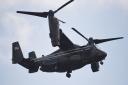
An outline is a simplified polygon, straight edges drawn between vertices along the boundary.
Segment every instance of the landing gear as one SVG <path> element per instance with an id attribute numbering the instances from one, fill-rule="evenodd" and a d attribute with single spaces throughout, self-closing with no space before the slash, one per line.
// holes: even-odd
<path id="1" fill-rule="evenodd" d="M 103 65 L 104 64 L 103 61 L 100 61 L 100 64 Z"/>
<path id="2" fill-rule="evenodd" d="M 71 73 L 73 72 L 71 71 L 67 71 L 66 76 L 66 77 L 70 78 L 71 76 L 70 72 Z"/>
<path id="3" fill-rule="evenodd" d="M 70 78 L 71 76 L 71 74 L 70 73 L 66 73 L 66 77 Z"/>

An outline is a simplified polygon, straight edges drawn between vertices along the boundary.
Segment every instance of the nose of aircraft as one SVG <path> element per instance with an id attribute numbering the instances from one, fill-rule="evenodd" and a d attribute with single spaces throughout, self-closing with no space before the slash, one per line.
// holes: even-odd
<path id="1" fill-rule="evenodd" d="M 98 51 L 98 58 L 99 56 L 101 60 L 104 60 L 106 58 L 107 54 L 106 52 L 99 50 L 98 49 L 99 53 Z"/>
<path id="2" fill-rule="evenodd" d="M 102 51 L 101 55 L 103 59 L 105 59 L 107 55 L 107 53 Z"/>

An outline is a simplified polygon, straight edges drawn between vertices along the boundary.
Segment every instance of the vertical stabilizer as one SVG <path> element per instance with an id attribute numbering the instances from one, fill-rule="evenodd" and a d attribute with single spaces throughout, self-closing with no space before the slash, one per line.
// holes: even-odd
<path id="1" fill-rule="evenodd" d="M 36 55 L 34 51 L 30 52 L 29 54 L 29 58 L 24 58 L 22 51 L 18 42 L 14 42 L 13 44 L 12 42 L 12 63 L 14 64 L 18 64 L 24 67 L 29 70 L 29 73 L 33 73 L 38 71 L 39 65 L 32 60 L 35 59 L 36 57 Z"/>
<path id="2" fill-rule="evenodd" d="M 21 62 L 23 59 L 23 55 L 22 51 L 18 42 L 14 42 L 13 44 L 12 42 L 12 63 L 15 64 Z"/>

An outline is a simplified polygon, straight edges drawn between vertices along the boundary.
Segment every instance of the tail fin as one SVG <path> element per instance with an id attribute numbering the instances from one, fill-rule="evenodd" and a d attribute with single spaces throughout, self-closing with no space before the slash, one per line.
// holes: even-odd
<path id="1" fill-rule="evenodd" d="M 18 42 L 14 42 L 13 44 L 12 42 L 12 63 L 14 64 L 18 64 L 28 69 L 29 71 L 29 73 L 33 73 L 38 71 L 39 67 L 39 65 L 32 60 L 35 58 L 36 58 L 35 52 L 30 52 L 29 54 L 29 58 L 25 59 L 23 56 L 23 55 L 22 51 Z"/>
<path id="2" fill-rule="evenodd" d="M 33 51 L 29 53 L 29 59 L 31 60 L 36 58 L 36 55 L 34 51 Z"/>
<path id="3" fill-rule="evenodd" d="M 21 62 L 23 59 L 23 54 L 21 50 L 20 46 L 18 42 L 14 42 L 12 45 L 12 63 L 15 64 Z"/>

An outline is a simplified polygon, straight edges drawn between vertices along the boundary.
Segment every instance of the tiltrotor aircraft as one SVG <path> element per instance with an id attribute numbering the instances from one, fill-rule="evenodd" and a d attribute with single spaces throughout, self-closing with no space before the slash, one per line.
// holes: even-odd
<path id="1" fill-rule="evenodd" d="M 60 44 L 60 40 L 59 27 L 59 21 L 63 23 L 66 23 L 63 21 L 58 19 L 53 15 L 56 13 L 70 3 L 74 1 L 75 0 L 71 0 L 69 1 L 56 10 L 54 10 L 56 11 L 50 10 L 47 12 L 31 12 L 21 11 L 17 11 L 17 13 L 27 14 L 28 15 L 32 15 L 40 17 L 47 18 L 48 17 L 49 24 L 50 34 L 49 33 L 51 40 L 51 42 L 53 47 L 61 45 Z"/>
<path id="2" fill-rule="evenodd" d="M 91 68 L 93 72 L 95 72 L 99 71 L 99 62 L 102 66 L 103 62 L 102 61 L 106 58 L 107 54 L 107 53 L 101 50 L 96 47 L 96 44 L 98 44 L 109 41 L 120 39 L 124 38 L 122 37 L 115 38 L 101 39 L 97 39 L 89 38 L 89 39 L 84 36 L 78 31 L 74 28 L 72 28 L 73 30 L 79 34 L 88 41 L 87 45 L 81 46 L 75 44 L 63 33 L 61 29 L 59 29 L 60 37 L 60 42 L 59 49 L 52 53 L 46 56 L 42 55 L 42 57 L 38 58 L 36 56 L 34 51 L 30 52 L 28 58 L 24 58 L 22 51 L 18 42 L 16 42 L 12 43 L 12 63 L 14 64 L 18 64 L 28 69 L 30 74 L 38 71 L 39 69 L 44 72 L 66 72 L 66 75 L 69 79 L 71 76 L 71 74 L 73 70 L 76 70 L 81 68 L 85 66 L 86 65 L 91 64 Z"/>

